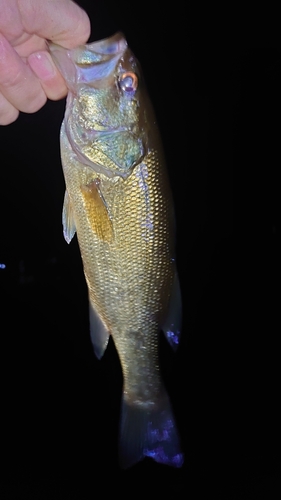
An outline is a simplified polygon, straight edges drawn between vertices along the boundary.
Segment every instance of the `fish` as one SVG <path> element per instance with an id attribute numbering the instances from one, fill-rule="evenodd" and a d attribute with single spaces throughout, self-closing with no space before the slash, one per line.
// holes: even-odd
<path id="1" fill-rule="evenodd" d="M 149 457 L 162 464 L 180 468 L 184 461 L 181 442 L 170 400 L 161 376 L 159 362 L 159 335 L 162 330 L 173 350 L 178 347 L 181 328 L 181 295 L 175 255 L 175 211 L 162 142 L 152 104 L 146 88 L 140 64 L 130 49 L 123 33 L 119 32 L 112 36 L 68 50 L 53 43 L 49 45 L 50 52 L 68 87 L 65 111 L 60 134 L 61 160 L 66 188 L 62 215 L 64 239 L 69 243 L 77 233 L 89 299 L 89 326 L 94 352 L 98 359 L 102 358 L 111 335 L 119 357 L 123 378 L 119 439 L 119 464 L 122 469 L 126 469 Z"/>

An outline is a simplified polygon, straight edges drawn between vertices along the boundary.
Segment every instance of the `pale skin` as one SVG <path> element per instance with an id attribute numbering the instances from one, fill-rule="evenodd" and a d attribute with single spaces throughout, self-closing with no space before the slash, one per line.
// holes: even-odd
<path id="1" fill-rule="evenodd" d="M 67 48 L 72 48 L 80 44 L 86 43 L 90 35 L 90 22 L 86 13 L 76 4 L 71 0 L 0 0 L 0 125 L 8 125 L 17 119 L 20 111 L 27 113 L 37 112 L 46 103 L 47 99 L 58 100 L 64 97 L 67 93 L 67 88 L 64 80 L 54 64 L 48 51 L 46 41 L 49 40 Z"/>

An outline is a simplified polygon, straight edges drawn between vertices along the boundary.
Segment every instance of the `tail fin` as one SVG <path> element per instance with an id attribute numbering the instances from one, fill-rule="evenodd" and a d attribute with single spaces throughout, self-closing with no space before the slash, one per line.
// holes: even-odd
<path id="1" fill-rule="evenodd" d="M 119 460 L 120 466 L 124 469 L 132 466 L 146 457 L 151 457 L 157 462 L 175 467 L 181 467 L 183 463 L 184 459 L 180 449 L 180 443 L 169 399 L 166 393 L 158 404 L 143 405 L 139 404 L 129 405 L 123 397 L 122 404 L 119 449 Z"/>

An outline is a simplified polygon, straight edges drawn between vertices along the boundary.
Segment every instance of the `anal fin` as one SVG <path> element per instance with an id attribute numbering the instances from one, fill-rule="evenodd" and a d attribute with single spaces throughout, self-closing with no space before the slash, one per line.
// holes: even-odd
<path id="1" fill-rule="evenodd" d="M 109 334 L 108 330 L 97 313 L 90 301 L 89 306 L 90 332 L 91 339 L 93 346 L 95 354 L 99 360 L 101 359 L 106 349 L 109 339 Z"/>

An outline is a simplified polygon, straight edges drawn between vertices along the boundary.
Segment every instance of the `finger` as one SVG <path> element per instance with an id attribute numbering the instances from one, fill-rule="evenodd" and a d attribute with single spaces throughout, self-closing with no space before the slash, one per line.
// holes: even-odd
<path id="1" fill-rule="evenodd" d="M 42 88 L 38 79 L 29 66 L 20 57 L 5 38 L 0 34 L 0 91 L 6 99 L 8 101 L 18 110 L 29 113 L 34 112 L 41 108 L 46 103 L 46 95 Z"/>
<path id="2" fill-rule="evenodd" d="M 19 112 L 16 108 L 9 103 L 1 93 L 0 96 L 0 125 L 7 125 L 12 123 L 18 118 Z"/>
<path id="3" fill-rule="evenodd" d="M 80 44 L 84 44 L 89 39 L 90 33 L 90 21 L 85 11 L 75 3 L 69 0 L 62 0 L 54 2 L 54 0 L 38 0 L 35 2 L 28 0 L 18 2 L 21 13 L 22 21 L 26 32 L 31 33 L 35 33 L 43 38 L 48 39 L 67 48 L 72 48 Z"/>
<path id="4" fill-rule="evenodd" d="M 37 76 L 40 80 L 41 85 L 45 93 L 49 99 L 53 100 L 57 100 L 62 98 L 66 96 L 67 92 L 67 87 L 65 81 L 62 76 L 57 69 L 50 55 L 47 51 L 39 51 L 32 54 L 28 57 L 28 62 L 33 71 Z"/>

